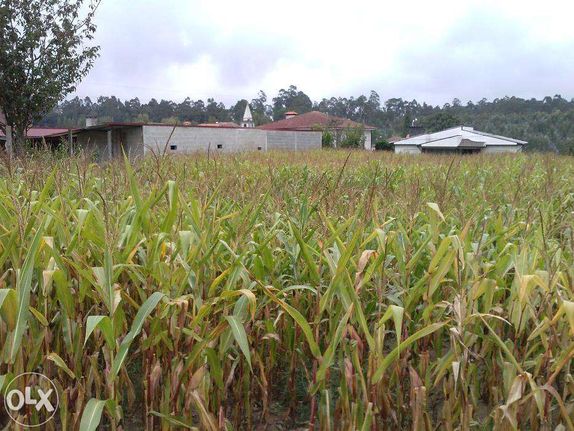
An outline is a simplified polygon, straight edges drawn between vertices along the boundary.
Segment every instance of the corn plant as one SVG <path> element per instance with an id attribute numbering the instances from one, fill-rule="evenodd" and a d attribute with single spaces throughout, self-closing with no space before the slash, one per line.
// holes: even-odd
<path id="1" fill-rule="evenodd" d="M 470 157 L 381 155 L 362 152 L 319 151 L 303 153 L 167 156 L 97 165 L 82 155 L 61 160 L 38 154 L 0 166 L 0 389 L 21 372 L 40 372 L 56 382 L 60 403 L 56 417 L 45 429 L 93 430 L 100 429 L 220 430 L 298 428 L 325 430 L 519 430 L 574 430 L 574 282 L 574 159 L 541 155 L 474 156 Z M 36 418 L 32 408 L 19 412 L 32 424 Z"/>

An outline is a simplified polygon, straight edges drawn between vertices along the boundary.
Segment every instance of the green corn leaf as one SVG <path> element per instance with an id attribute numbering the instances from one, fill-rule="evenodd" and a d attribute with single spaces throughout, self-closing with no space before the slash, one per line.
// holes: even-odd
<path id="1" fill-rule="evenodd" d="M 15 289 L 0 289 L 0 316 L 7 326 L 9 331 L 13 331 L 16 324 L 18 304 L 18 298 Z"/>
<path id="2" fill-rule="evenodd" d="M 106 294 L 106 299 L 109 311 L 112 316 L 115 311 L 117 305 L 115 300 L 115 296 L 113 280 L 113 268 L 112 255 L 109 249 L 104 250 L 104 291 Z"/>
<path id="3" fill-rule="evenodd" d="M 164 420 L 170 424 L 176 426 L 176 429 L 190 429 L 192 430 L 197 428 L 186 422 L 186 418 L 182 417 L 178 417 L 161 413 L 156 411 L 152 411 L 149 413 Z"/>
<path id="4" fill-rule="evenodd" d="M 84 347 L 89 337 L 96 328 L 101 330 L 107 344 L 109 348 L 113 348 L 115 344 L 115 339 L 113 329 L 113 324 L 111 319 L 107 316 L 89 316 L 87 319 L 86 328 L 86 332 L 84 342 Z"/>
<path id="5" fill-rule="evenodd" d="M 311 280 L 315 283 L 319 284 L 320 278 L 318 268 L 313 259 L 309 251 L 309 246 L 305 242 L 299 230 L 291 222 L 291 228 L 294 235 L 298 243 L 300 248 L 300 252 L 309 270 Z"/>
<path id="6" fill-rule="evenodd" d="M 170 232 L 177 217 L 178 201 L 178 192 L 175 181 L 169 180 L 167 183 L 167 189 L 169 209 L 162 226 L 162 232 Z"/>
<path id="7" fill-rule="evenodd" d="M 53 352 L 46 356 L 46 360 L 47 359 L 53 362 L 67 374 L 73 379 L 76 379 L 75 373 L 67 366 L 65 362 L 57 353 Z"/>
<path id="8" fill-rule="evenodd" d="M 233 291 L 226 291 L 221 294 L 221 298 L 231 298 L 239 295 L 243 295 L 244 299 L 245 297 L 249 303 L 249 307 L 250 311 L 251 319 L 254 319 L 256 310 L 256 297 L 254 293 L 250 290 L 246 289 L 240 289 Z"/>
<path id="9" fill-rule="evenodd" d="M 570 326 L 570 331 L 571 335 L 574 335 L 574 302 L 564 300 L 562 306 L 566 315 L 568 321 Z"/>
<path id="10" fill-rule="evenodd" d="M 45 316 L 39 311 L 35 308 L 31 306 L 29 306 L 29 310 L 42 326 L 47 327 L 49 324 Z"/>
<path id="11" fill-rule="evenodd" d="M 448 322 L 441 322 L 439 323 L 435 323 L 423 328 L 410 336 L 395 348 L 381 361 L 374 374 L 372 380 L 376 384 L 381 380 L 386 370 L 394 361 L 402 351 L 418 340 L 431 334 L 444 326 Z"/>
<path id="12" fill-rule="evenodd" d="M 389 307 L 381 319 L 379 325 L 385 323 L 388 319 L 392 317 L 394 323 L 395 329 L 395 333 L 398 345 L 401 342 L 402 326 L 404 312 L 404 308 L 396 305 L 390 305 Z"/>
<path id="13" fill-rule="evenodd" d="M 506 355 L 515 367 L 518 372 L 522 374 L 524 371 L 519 363 L 506 344 L 502 340 L 494 330 L 481 315 L 480 318 L 491 333 L 492 338 L 495 342 Z"/>
<path id="14" fill-rule="evenodd" d="M 328 369 L 331 365 L 337 348 L 341 340 L 348 321 L 353 309 L 352 305 L 342 318 L 339 323 L 333 335 L 329 337 L 332 340 L 321 359 L 321 363 L 318 370 L 316 375 L 317 383 L 321 383 L 324 379 Z M 319 389 L 318 385 L 312 393 L 314 393 Z"/>
<path id="15" fill-rule="evenodd" d="M 238 344 L 247 361 L 251 370 L 252 367 L 251 364 L 251 359 L 249 345 L 246 332 L 243 325 L 237 316 L 231 315 L 225 317 L 229 324 L 234 338 Z"/>
<path id="16" fill-rule="evenodd" d="M 100 423 L 102 414 L 106 401 L 93 398 L 88 401 L 85 407 L 83 412 L 80 424 L 80 431 L 95 431 L 98 427 Z"/>
<path id="17" fill-rule="evenodd" d="M 365 315 L 363 311 L 363 304 L 360 299 L 352 284 L 350 283 L 346 283 L 346 287 L 344 291 L 347 293 L 354 307 L 353 309 L 355 318 L 358 322 L 363 332 L 370 349 L 375 349 L 375 341 L 369 329 L 368 323 L 366 319 Z"/>
<path id="18" fill-rule="evenodd" d="M 321 357 L 321 352 L 319 347 L 314 338 L 311 328 L 309 324 L 302 314 L 294 308 L 285 302 L 276 297 L 269 289 L 265 287 L 264 289 L 267 295 L 271 297 L 271 299 L 280 305 L 295 321 L 299 325 L 305 336 L 309 345 L 309 347 L 314 357 L 318 359 Z"/>
<path id="19" fill-rule="evenodd" d="M 131 329 L 122 342 L 112 365 L 110 372 L 110 379 L 113 381 L 119 372 L 126 358 L 130 346 L 133 341 L 141 331 L 145 320 L 151 313 L 157 305 L 165 296 L 165 294 L 158 292 L 154 292 L 142 305 L 138 311 L 132 325 Z"/>
<path id="20" fill-rule="evenodd" d="M 18 305 L 13 337 L 11 338 L 8 353 L 8 359 L 9 363 L 13 363 L 19 350 L 22 340 L 23 335 L 26 329 L 29 313 L 30 292 L 31 288 L 33 271 L 36 255 L 40 247 L 41 241 L 43 234 L 43 223 L 40 223 L 40 226 L 35 235 L 17 279 Z"/>

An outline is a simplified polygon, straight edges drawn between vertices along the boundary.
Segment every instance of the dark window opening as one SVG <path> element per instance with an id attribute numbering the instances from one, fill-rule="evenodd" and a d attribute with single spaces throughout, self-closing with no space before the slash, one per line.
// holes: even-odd
<path id="1" fill-rule="evenodd" d="M 177 145 L 173 144 L 170 145 L 170 150 L 177 150 Z"/>
<path id="2" fill-rule="evenodd" d="M 223 147 L 223 145 L 221 144 L 217 144 L 217 148 L 220 149 L 224 148 Z"/>
<path id="3" fill-rule="evenodd" d="M 263 147 L 259 146 L 257 148 L 259 151 L 263 149 L 261 148 Z"/>

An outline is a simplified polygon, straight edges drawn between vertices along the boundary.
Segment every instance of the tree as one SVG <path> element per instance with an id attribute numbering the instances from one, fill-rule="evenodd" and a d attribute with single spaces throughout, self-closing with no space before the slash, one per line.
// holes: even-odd
<path id="1" fill-rule="evenodd" d="M 443 130 L 460 125 L 460 120 L 453 115 L 447 112 L 440 112 L 424 119 L 423 124 L 427 133 L 431 133 Z"/>
<path id="2" fill-rule="evenodd" d="M 272 107 L 267 104 L 267 96 L 264 91 L 259 90 L 257 98 L 251 100 L 251 109 L 255 125 L 257 126 L 271 122 L 272 111 Z"/>
<path id="3" fill-rule="evenodd" d="M 410 112 L 407 111 L 404 116 L 403 119 L 403 124 L 402 129 L 401 131 L 403 136 L 406 136 L 409 132 L 410 129 L 413 124 L 412 123 L 412 118 Z"/>
<path id="4" fill-rule="evenodd" d="M 273 120 L 279 120 L 284 118 L 284 114 L 288 111 L 294 111 L 300 114 L 308 112 L 313 109 L 313 104 L 310 98 L 303 92 L 298 90 L 296 86 L 292 85 L 286 90 L 281 88 L 277 97 L 273 98 Z"/>
<path id="5" fill-rule="evenodd" d="M 229 108 L 231 118 L 235 123 L 240 124 L 242 121 L 246 106 L 248 102 L 244 99 L 241 99 L 233 106 Z"/>
<path id="6" fill-rule="evenodd" d="M 99 46 L 90 46 L 96 29 L 93 19 L 100 0 L 92 0 L 85 6 L 86 0 L 0 0 L 0 105 L 6 117 L 5 124 L 0 124 L 0 128 L 4 131 L 7 124 L 12 126 L 15 146 L 21 146 L 25 140 L 27 129 L 51 110 L 68 94 L 75 90 L 77 84 L 89 71 L 98 55 Z"/>

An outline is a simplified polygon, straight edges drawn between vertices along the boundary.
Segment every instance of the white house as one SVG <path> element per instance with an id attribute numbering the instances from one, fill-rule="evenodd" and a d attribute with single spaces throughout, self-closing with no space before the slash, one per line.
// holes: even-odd
<path id="1" fill-rule="evenodd" d="M 456 153 L 460 154 L 487 153 L 496 153 L 507 152 L 516 153 L 522 151 L 527 142 L 520 140 L 479 131 L 467 126 L 459 126 L 442 131 L 428 134 L 424 134 L 400 140 L 394 143 L 395 153 L 409 153 L 413 154 L 424 153 Z"/>

